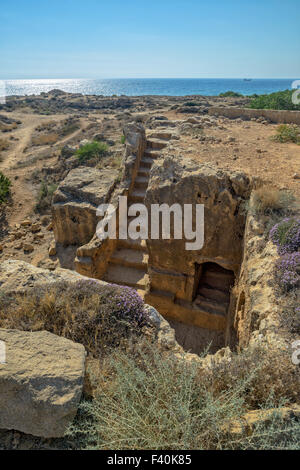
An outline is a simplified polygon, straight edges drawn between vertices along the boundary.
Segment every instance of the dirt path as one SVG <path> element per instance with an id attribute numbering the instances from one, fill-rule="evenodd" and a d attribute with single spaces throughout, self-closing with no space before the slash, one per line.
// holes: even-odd
<path id="1" fill-rule="evenodd" d="M 12 199 L 12 204 L 8 208 L 6 216 L 9 226 L 12 227 L 19 223 L 31 214 L 34 208 L 36 201 L 36 192 L 29 177 L 33 171 L 41 165 L 38 161 L 30 164 L 30 162 L 24 167 L 18 165 L 23 158 L 25 162 L 29 155 L 32 154 L 32 149 L 26 150 L 30 146 L 33 133 L 38 125 L 42 122 L 52 120 L 48 116 L 20 113 L 14 113 L 14 117 L 23 123 L 19 127 L 8 135 L 13 136 L 16 140 L 10 140 L 10 149 L 4 155 L 3 161 L 0 164 L 0 170 L 8 176 L 12 182 L 12 189 L 11 193 Z M 82 132 L 84 126 L 58 141 L 53 147 L 49 156 L 49 159 L 53 158 L 52 155 L 56 149 L 67 143 Z M 55 120 L 57 121 L 65 119 L 67 115 L 55 115 Z M 34 151 L 39 152 L 42 148 Z M 43 166 L 46 160 L 43 160 Z"/>

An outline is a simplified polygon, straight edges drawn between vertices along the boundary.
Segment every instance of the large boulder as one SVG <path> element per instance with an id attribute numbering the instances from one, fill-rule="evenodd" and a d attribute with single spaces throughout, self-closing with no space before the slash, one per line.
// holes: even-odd
<path id="1" fill-rule="evenodd" d="M 17 430 L 25 433 L 48 438 L 63 436 L 67 427 L 75 416 L 82 393 L 85 368 L 85 350 L 83 346 L 45 331 L 37 332 L 28 332 L 0 329 L 0 341 L 4 341 L 6 352 L 6 362 L 0 365 L 0 429 Z"/>

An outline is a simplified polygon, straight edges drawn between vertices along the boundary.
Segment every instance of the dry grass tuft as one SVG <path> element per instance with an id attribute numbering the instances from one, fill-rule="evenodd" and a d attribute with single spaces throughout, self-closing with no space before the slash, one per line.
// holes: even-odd
<path id="1" fill-rule="evenodd" d="M 50 134 L 45 134 L 37 136 L 34 136 L 32 139 L 32 145 L 35 146 L 48 145 L 55 144 L 59 139 L 59 135 L 56 133 L 48 133 Z"/>
<path id="2" fill-rule="evenodd" d="M 286 191 L 282 191 L 275 187 L 270 185 L 265 185 L 253 191 L 251 196 L 250 205 L 250 210 L 257 214 L 261 214 L 268 215 L 274 213 L 279 213 L 277 214 L 286 213 L 293 208 L 294 197 L 291 192 Z"/>
<path id="3" fill-rule="evenodd" d="M 3 151 L 7 150 L 9 148 L 10 144 L 8 140 L 6 139 L 0 139 L 0 152 Z"/>

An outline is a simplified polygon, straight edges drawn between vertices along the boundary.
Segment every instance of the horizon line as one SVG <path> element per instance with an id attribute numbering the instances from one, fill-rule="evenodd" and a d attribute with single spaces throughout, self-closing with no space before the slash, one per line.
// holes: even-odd
<path id="1" fill-rule="evenodd" d="M 267 80 L 293 80 L 297 78 L 293 77 L 252 77 L 243 76 L 239 77 L 62 77 L 34 77 L 2 78 L 0 76 L 0 80 L 5 81 L 30 80 L 211 80 L 209 79 L 218 80 Z"/>

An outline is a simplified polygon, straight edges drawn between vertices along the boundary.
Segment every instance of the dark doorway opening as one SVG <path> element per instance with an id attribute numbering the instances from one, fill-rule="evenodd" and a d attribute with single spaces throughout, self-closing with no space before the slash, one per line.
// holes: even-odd
<path id="1" fill-rule="evenodd" d="M 224 268 L 216 263 L 208 262 L 201 264 L 196 264 L 196 271 L 194 293 L 194 302 L 197 307 L 208 312 L 226 316 L 230 302 L 230 290 L 234 283 L 234 275 L 233 271 Z"/>

